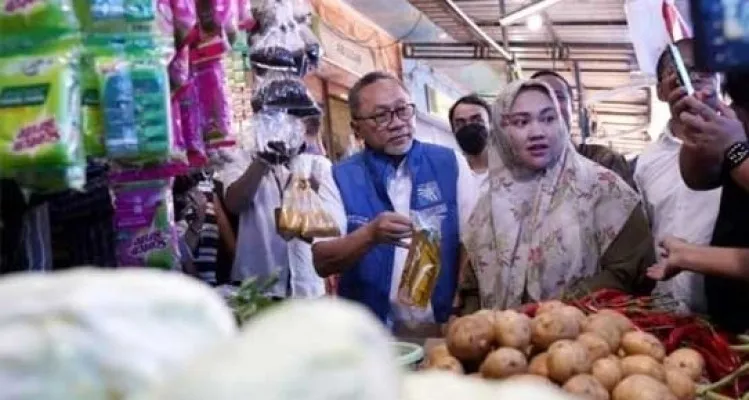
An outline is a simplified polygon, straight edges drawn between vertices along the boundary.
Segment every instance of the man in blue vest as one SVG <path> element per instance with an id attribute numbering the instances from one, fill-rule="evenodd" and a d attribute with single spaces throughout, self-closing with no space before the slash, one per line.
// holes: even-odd
<path id="1" fill-rule="evenodd" d="M 428 335 L 438 333 L 438 326 L 446 322 L 451 314 L 458 276 L 459 259 L 461 255 L 459 235 L 461 222 L 467 219 L 468 215 L 459 215 L 459 210 L 471 210 L 470 203 L 475 203 L 477 190 L 473 176 L 465 159 L 453 150 L 438 145 L 423 143 L 414 139 L 414 124 L 415 106 L 404 84 L 393 76 L 383 72 L 372 72 L 360 79 L 348 93 L 353 130 L 365 143 L 365 149 L 336 164 L 332 170 L 336 186 L 333 190 L 321 189 L 320 194 L 327 210 L 333 214 L 344 234 L 338 238 L 316 241 L 313 247 L 313 256 L 317 273 L 324 277 L 341 274 L 337 294 L 366 306 L 396 332 L 417 332 Z M 407 247 L 413 228 L 411 214 L 436 212 L 441 215 L 441 271 L 429 305 L 425 310 L 398 303 L 396 294 L 408 251 Z"/>

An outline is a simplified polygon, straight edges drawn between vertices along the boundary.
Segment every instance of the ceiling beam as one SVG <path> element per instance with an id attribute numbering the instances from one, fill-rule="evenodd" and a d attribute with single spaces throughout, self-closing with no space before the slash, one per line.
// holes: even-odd
<path id="1" fill-rule="evenodd" d="M 581 27 L 615 26 L 627 26 L 626 20 L 575 20 L 573 21 L 549 21 L 556 27 Z M 476 23 L 479 27 L 486 28 L 495 28 L 504 26 L 497 21 L 489 20 L 477 20 Z M 508 25 L 510 26 L 520 26 L 524 25 L 524 22 L 518 22 Z"/>
<path id="2" fill-rule="evenodd" d="M 508 61 L 515 61 L 513 55 L 504 47 L 500 45 L 484 31 L 474 23 L 472 19 L 468 16 L 451 0 L 441 0 L 452 12 L 458 16 L 469 29 L 471 31 L 475 34 L 477 38 L 483 41 Z"/>

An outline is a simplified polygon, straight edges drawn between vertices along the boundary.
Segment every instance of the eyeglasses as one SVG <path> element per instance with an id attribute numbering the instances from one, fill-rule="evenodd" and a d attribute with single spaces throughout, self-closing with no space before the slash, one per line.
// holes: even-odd
<path id="1" fill-rule="evenodd" d="M 385 111 L 366 117 L 355 117 L 354 119 L 358 121 L 361 120 L 372 120 L 376 125 L 380 127 L 388 125 L 392 122 L 394 116 L 396 116 L 402 121 L 407 121 L 414 116 L 415 110 L 415 104 L 410 103 L 396 108 L 389 111 Z"/>

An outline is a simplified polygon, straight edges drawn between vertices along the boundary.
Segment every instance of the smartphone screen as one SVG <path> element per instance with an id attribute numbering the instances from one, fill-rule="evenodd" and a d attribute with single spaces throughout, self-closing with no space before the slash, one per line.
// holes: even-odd
<path id="1" fill-rule="evenodd" d="M 689 72 L 685 66 L 679 50 L 673 43 L 669 43 L 668 48 L 673 62 L 676 69 L 677 75 L 680 85 L 686 89 L 688 95 L 694 95 L 695 91 L 690 78 Z"/>

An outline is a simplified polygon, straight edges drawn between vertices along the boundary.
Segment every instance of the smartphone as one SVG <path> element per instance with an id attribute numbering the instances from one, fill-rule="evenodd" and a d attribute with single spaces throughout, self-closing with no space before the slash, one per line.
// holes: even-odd
<path id="1" fill-rule="evenodd" d="M 668 46 L 669 52 L 671 57 L 677 73 L 677 77 L 680 85 L 685 88 L 688 96 L 694 95 L 695 91 L 690 78 L 689 73 L 685 66 L 679 50 L 678 49 L 675 44 L 669 42 Z"/>

